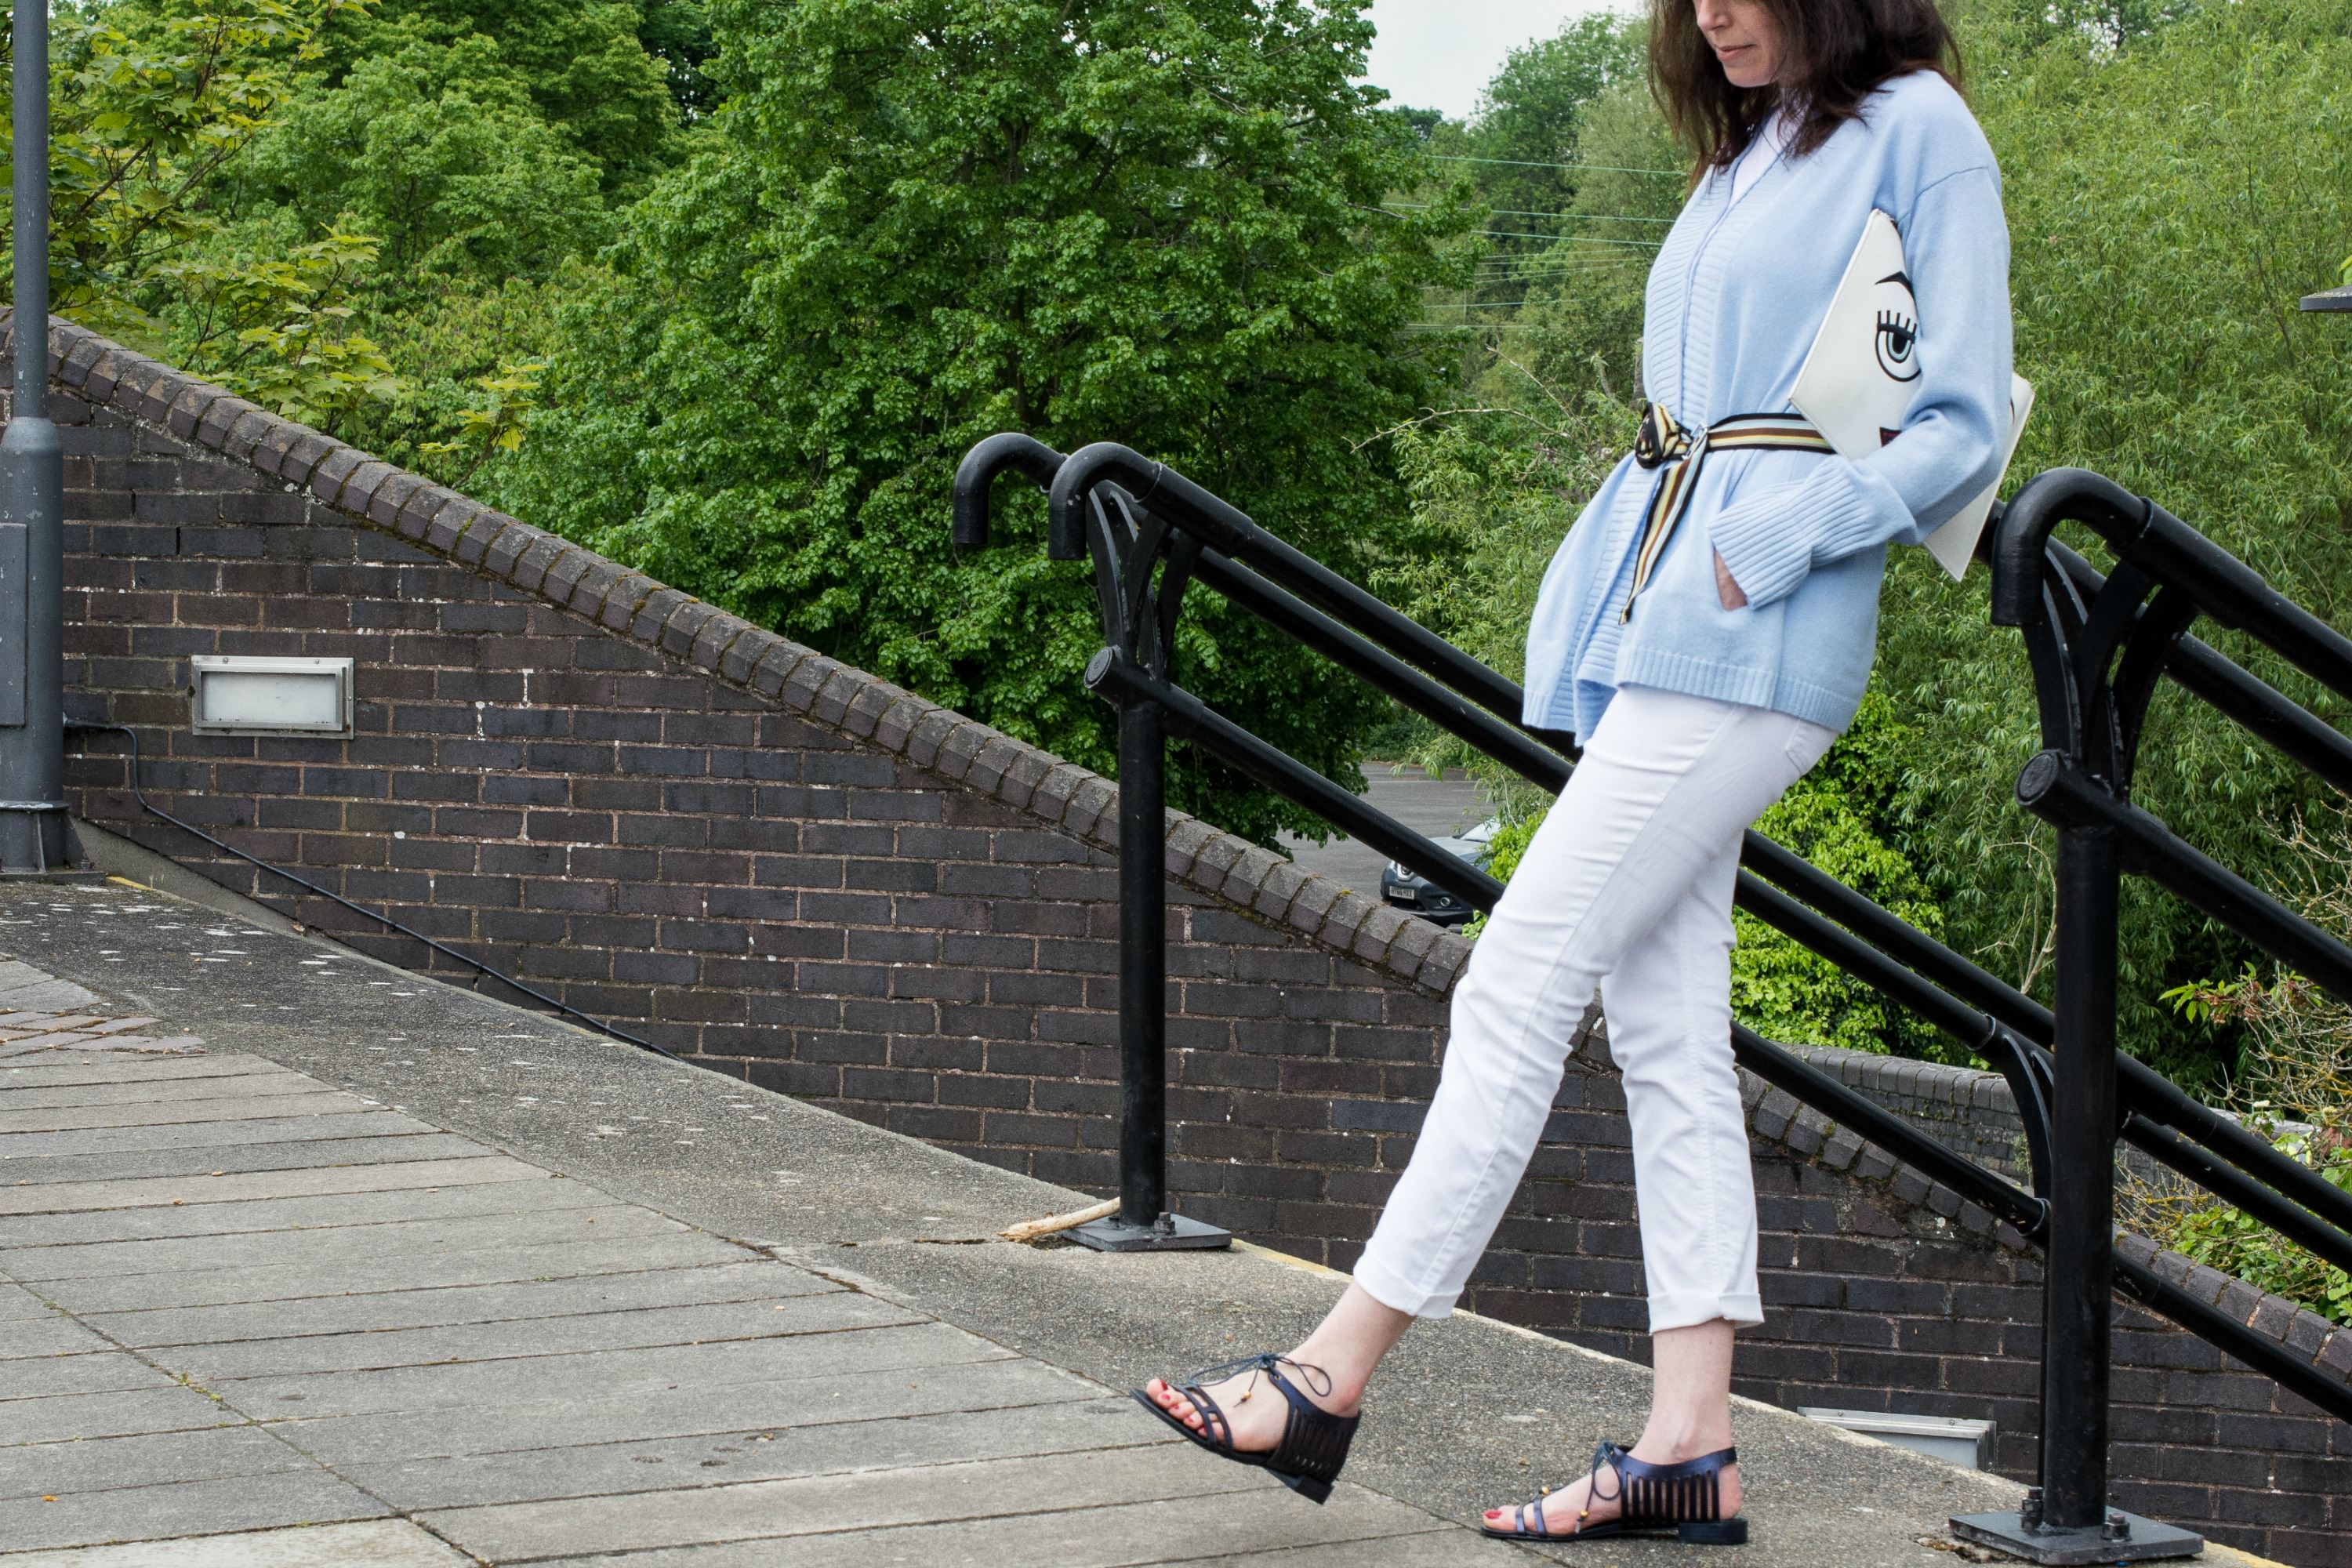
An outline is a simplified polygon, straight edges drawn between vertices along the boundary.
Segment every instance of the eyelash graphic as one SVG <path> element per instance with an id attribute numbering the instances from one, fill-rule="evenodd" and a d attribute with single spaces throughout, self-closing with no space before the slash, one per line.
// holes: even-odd
<path id="1" fill-rule="evenodd" d="M 1878 313 L 1874 344 L 1881 368 L 1890 378 L 1899 382 L 1907 382 L 1919 377 L 1920 369 L 1914 358 L 1916 344 L 1916 320 L 1898 310 L 1882 310 Z"/>

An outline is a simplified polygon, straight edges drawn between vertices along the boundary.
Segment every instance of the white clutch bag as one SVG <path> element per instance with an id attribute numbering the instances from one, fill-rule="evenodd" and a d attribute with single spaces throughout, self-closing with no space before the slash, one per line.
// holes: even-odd
<path id="1" fill-rule="evenodd" d="M 1798 377 L 1790 402 L 1846 458 L 1859 459 L 1895 437 L 1913 400 L 1921 369 L 1917 357 L 1917 307 L 1907 274 L 1900 236 L 1887 214 L 1873 210 Z M 1924 542 L 1931 553 L 1955 580 L 1965 574 L 2002 478 L 1999 476 Z M 2033 386 L 2012 374 L 2009 433 L 2003 453 L 2003 474 L 2033 405 Z"/>

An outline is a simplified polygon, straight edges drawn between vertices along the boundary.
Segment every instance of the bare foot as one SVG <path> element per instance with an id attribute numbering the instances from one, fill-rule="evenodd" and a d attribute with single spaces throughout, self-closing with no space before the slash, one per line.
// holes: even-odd
<path id="1" fill-rule="evenodd" d="M 1541 1528 L 1552 1535 L 1573 1534 L 1583 1529 L 1617 1520 L 1622 1512 L 1615 1473 L 1604 1468 L 1597 1479 L 1589 1475 L 1565 1486 L 1546 1489 L 1540 1500 Z M 1728 1519 L 1738 1512 L 1743 1499 L 1737 1464 L 1725 1467 L 1718 1481 L 1721 1518 Z M 1515 1506 L 1486 1510 L 1484 1523 L 1497 1531 L 1512 1533 L 1521 1532 L 1519 1508 Z M 1677 1463 L 1698 1455 L 1646 1454 L 1639 1444 L 1631 1451 L 1632 1457 L 1654 1464 Z"/>
<path id="2" fill-rule="evenodd" d="M 1258 1370 L 1251 1368 L 1202 1387 L 1230 1425 L 1230 1443 L 1242 1452 L 1271 1452 L 1279 1443 L 1287 1426 L 1289 1406 L 1282 1393 Z M 1225 1436 L 1181 1390 L 1158 1377 L 1144 1384 L 1145 1395 L 1192 1430 L 1214 1438 Z M 1284 1378 L 1320 1408 L 1342 1418 L 1359 1414 L 1360 1401 L 1340 1402 L 1329 1396 L 1328 1380 L 1286 1359 L 1283 1365 Z"/>

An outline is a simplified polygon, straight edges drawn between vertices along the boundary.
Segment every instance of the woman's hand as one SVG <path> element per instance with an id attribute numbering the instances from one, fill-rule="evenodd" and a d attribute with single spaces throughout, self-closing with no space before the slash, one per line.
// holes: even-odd
<path id="1" fill-rule="evenodd" d="M 1713 557 L 1716 582 L 1719 601 L 1726 610 L 1736 610 L 1746 606 L 1748 602 L 1746 595 L 1734 579 L 1719 552 L 1716 552 Z"/>

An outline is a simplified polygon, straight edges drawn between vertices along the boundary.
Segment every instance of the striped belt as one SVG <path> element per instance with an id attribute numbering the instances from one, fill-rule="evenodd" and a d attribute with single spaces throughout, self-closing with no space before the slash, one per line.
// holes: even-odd
<path id="1" fill-rule="evenodd" d="M 1825 437 L 1798 415 L 1735 414 L 1696 432 L 1685 428 L 1665 407 L 1651 402 L 1645 409 L 1634 450 L 1636 461 L 1644 469 L 1662 469 L 1645 513 L 1636 557 L 1633 586 L 1621 619 L 1630 619 L 1633 600 L 1643 590 L 1696 487 L 1706 458 L 1714 450 L 1800 450 L 1831 453 L 1834 449 Z"/>

